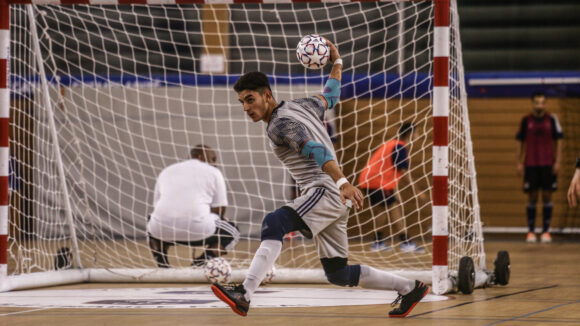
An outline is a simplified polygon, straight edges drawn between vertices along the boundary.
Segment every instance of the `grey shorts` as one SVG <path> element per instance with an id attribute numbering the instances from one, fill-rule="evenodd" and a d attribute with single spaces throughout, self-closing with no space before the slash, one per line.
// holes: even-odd
<path id="1" fill-rule="evenodd" d="M 310 229 L 313 235 L 313 240 L 320 258 L 331 258 L 335 257 L 348 258 L 348 250 L 347 227 L 349 208 L 341 203 L 339 194 L 333 191 L 323 187 L 314 187 L 304 191 L 302 195 L 294 200 L 293 202 L 286 205 L 296 211 L 296 212 Z"/>

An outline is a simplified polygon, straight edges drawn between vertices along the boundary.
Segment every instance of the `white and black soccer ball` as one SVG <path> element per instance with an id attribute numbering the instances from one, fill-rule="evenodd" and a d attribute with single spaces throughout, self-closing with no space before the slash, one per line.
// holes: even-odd
<path id="1" fill-rule="evenodd" d="M 211 283 L 218 283 L 222 284 L 226 283 L 230 280 L 232 272 L 231 266 L 227 260 L 222 257 L 216 257 L 207 261 L 206 265 L 204 267 L 204 273 L 207 279 Z"/>
<path id="2" fill-rule="evenodd" d="M 262 284 L 266 284 L 271 283 L 274 278 L 275 278 L 276 274 L 276 270 L 275 266 L 272 266 L 271 270 L 268 272 L 266 274 L 264 278 L 261 283 Z"/>
<path id="3" fill-rule="evenodd" d="M 330 50 L 326 43 L 326 39 L 318 35 L 314 34 L 310 34 L 305 36 L 300 40 L 296 49 L 296 54 L 299 61 L 303 66 L 309 69 L 320 69 L 326 65 L 329 60 Z"/>

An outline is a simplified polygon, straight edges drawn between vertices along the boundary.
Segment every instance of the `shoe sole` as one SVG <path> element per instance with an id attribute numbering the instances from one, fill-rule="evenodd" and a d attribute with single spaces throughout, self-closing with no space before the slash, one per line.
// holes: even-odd
<path id="1" fill-rule="evenodd" d="M 426 289 L 428 290 L 426 290 L 421 298 L 421 299 L 414 303 L 406 313 L 399 315 L 393 315 L 389 314 L 389 317 L 392 318 L 403 318 L 407 316 L 414 308 L 429 292 L 429 288 Z"/>
<path id="2" fill-rule="evenodd" d="M 225 303 L 230 306 L 231 309 L 236 313 L 242 316 L 247 316 L 247 313 L 244 312 L 238 309 L 236 303 L 234 302 L 224 293 L 216 286 L 212 284 L 211 288 L 213 292 L 219 299 Z"/>

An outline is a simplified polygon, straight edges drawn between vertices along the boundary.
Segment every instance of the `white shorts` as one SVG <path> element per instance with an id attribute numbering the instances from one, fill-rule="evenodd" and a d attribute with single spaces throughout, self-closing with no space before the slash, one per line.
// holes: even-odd
<path id="1" fill-rule="evenodd" d="M 172 242 L 176 241 L 185 242 L 190 242 L 202 240 L 216 233 L 216 223 L 219 219 L 218 215 L 212 213 L 202 218 L 190 219 L 192 218 L 164 218 L 152 215 L 147 225 L 147 231 L 153 237 L 163 241 Z"/>
<path id="2" fill-rule="evenodd" d="M 298 214 L 313 233 L 313 240 L 320 258 L 333 258 L 335 257 L 348 258 L 348 253 L 347 222 L 348 222 L 349 208 L 342 204 L 339 194 L 334 191 L 324 187 L 313 187 L 305 191 L 302 196 L 298 197 L 291 203 L 286 205 L 294 210 Z"/>

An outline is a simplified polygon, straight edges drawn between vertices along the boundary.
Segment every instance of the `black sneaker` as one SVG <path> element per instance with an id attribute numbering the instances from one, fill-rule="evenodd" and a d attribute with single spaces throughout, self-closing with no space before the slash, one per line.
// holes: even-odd
<path id="1" fill-rule="evenodd" d="M 242 316 L 246 316 L 249 309 L 250 302 L 246 300 L 244 296 L 246 292 L 242 284 L 238 285 L 221 285 L 217 283 L 213 283 L 211 287 L 214 294 L 221 300 L 230 306 L 233 311 L 238 314 Z"/>
<path id="2" fill-rule="evenodd" d="M 407 316 L 415 306 L 429 291 L 429 287 L 423 283 L 419 281 L 415 281 L 415 287 L 412 291 L 405 295 L 399 295 L 396 299 L 391 305 L 394 306 L 399 302 L 401 302 L 400 306 L 389 312 L 389 317 L 396 317 L 401 318 Z"/>

